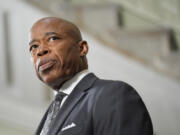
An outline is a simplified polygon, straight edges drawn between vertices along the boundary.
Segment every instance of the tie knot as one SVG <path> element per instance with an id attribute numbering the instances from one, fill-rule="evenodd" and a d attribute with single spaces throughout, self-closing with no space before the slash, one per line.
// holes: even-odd
<path id="1" fill-rule="evenodd" d="M 66 95 L 66 94 L 62 92 L 58 92 L 55 97 L 56 102 L 57 101 L 61 101 Z"/>

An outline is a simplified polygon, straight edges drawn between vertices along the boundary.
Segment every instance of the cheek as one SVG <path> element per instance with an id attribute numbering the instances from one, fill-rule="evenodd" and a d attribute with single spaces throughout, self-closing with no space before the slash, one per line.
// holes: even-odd
<path id="1" fill-rule="evenodd" d="M 69 72 L 67 74 L 72 70 L 76 69 L 76 68 L 79 64 L 78 60 L 80 56 L 79 55 L 77 51 L 78 51 L 77 48 L 70 46 L 69 47 L 66 43 L 66 46 L 63 45 L 58 48 L 54 49 L 53 51 L 61 65 L 61 69 L 65 72 Z"/>
<path id="2" fill-rule="evenodd" d="M 33 64 L 34 69 L 36 72 L 36 74 L 40 74 L 38 72 L 38 69 L 36 65 L 36 60 L 32 57 L 31 56 L 31 60 Z"/>
<path id="3" fill-rule="evenodd" d="M 61 53 L 58 53 L 57 51 L 53 54 L 55 54 L 55 57 L 58 63 L 57 65 L 59 69 L 61 67 L 62 67 L 63 63 L 63 57 Z M 60 66 L 60 67 L 59 67 L 59 66 Z"/>
<path id="4" fill-rule="evenodd" d="M 61 66 L 64 66 L 65 63 L 66 65 L 66 61 L 68 57 L 69 52 L 70 53 L 67 49 L 66 47 L 60 46 L 62 47 L 57 48 L 56 47 L 53 51 L 59 62 L 60 62 Z"/>

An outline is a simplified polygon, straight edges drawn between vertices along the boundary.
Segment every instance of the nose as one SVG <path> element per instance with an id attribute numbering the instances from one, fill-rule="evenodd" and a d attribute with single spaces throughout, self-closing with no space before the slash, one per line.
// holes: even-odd
<path id="1" fill-rule="evenodd" d="M 41 56 L 45 55 L 49 53 L 49 50 L 46 48 L 40 48 L 37 53 L 37 56 Z"/>

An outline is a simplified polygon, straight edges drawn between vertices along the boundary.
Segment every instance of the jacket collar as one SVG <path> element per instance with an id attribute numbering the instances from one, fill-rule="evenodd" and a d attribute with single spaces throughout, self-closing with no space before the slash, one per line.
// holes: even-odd
<path id="1" fill-rule="evenodd" d="M 69 80 L 65 82 L 59 90 L 60 91 L 66 94 L 66 95 L 70 95 L 70 94 L 77 85 L 86 75 L 90 73 L 88 70 L 89 69 L 86 69 L 78 73 L 73 77 Z"/>

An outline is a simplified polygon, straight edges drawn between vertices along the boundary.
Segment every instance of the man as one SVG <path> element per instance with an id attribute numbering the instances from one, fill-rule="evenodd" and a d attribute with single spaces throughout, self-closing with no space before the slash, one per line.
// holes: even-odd
<path id="1" fill-rule="evenodd" d="M 86 55 L 88 51 L 88 46 L 86 41 L 82 40 L 81 34 L 78 28 L 72 23 L 62 19 L 53 17 L 47 17 L 39 20 L 32 26 L 30 34 L 30 51 L 32 59 L 38 78 L 57 92 L 57 96 L 47 110 L 35 134 L 38 135 L 152 135 L 153 132 L 151 120 L 147 110 L 141 98 L 133 88 L 124 82 L 118 81 L 102 80 L 96 77 L 93 73 L 89 73 Z"/>

